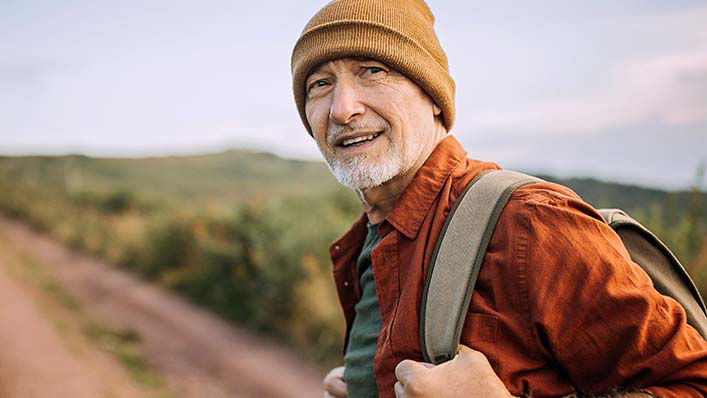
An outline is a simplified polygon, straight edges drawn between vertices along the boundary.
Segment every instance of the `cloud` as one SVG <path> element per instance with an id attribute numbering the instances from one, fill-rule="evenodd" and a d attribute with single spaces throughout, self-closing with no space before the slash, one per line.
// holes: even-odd
<path id="1" fill-rule="evenodd" d="M 35 63 L 27 63 L 23 64 L 0 64 L 0 84 L 7 85 L 18 85 L 34 84 L 46 74 L 50 68 L 50 65 Z"/>
<path id="2" fill-rule="evenodd" d="M 627 63 L 619 67 L 614 79 L 607 90 L 584 97 L 550 101 L 514 109 L 477 111 L 472 114 L 472 128 L 478 131 L 492 131 L 496 130 L 511 131 L 531 129 L 547 133 L 577 133 L 600 132 L 609 128 L 629 126 L 655 121 L 671 126 L 682 126 L 707 122 L 707 47 Z"/>
<path id="3" fill-rule="evenodd" d="M 689 34 L 684 41 L 690 45 L 626 61 L 616 67 L 607 83 L 597 87 L 588 95 L 562 98 L 506 109 L 483 109 L 472 112 L 469 127 L 476 131 L 492 132 L 496 131 L 524 133 L 530 130 L 548 135 L 559 134 L 585 134 L 599 133 L 608 129 L 641 125 L 652 122 L 668 126 L 680 127 L 707 123 L 707 26 L 703 23 L 697 24 L 695 14 L 707 16 L 707 7 L 696 12 L 665 16 L 662 21 L 656 17 L 642 22 L 656 26 L 678 26 L 682 20 L 681 32 Z"/>

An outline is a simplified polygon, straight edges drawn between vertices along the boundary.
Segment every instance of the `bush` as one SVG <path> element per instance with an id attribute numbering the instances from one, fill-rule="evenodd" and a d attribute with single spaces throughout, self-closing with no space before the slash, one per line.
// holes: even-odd
<path id="1" fill-rule="evenodd" d="M 100 209 L 109 214 L 119 214 L 137 208 L 137 201 L 134 193 L 127 191 L 117 191 L 107 195 L 99 204 Z"/>

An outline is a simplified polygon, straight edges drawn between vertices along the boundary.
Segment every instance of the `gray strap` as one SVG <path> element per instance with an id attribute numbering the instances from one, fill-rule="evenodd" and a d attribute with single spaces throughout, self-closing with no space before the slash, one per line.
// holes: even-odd
<path id="1" fill-rule="evenodd" d="M 687 316 L 687 322 L 697 330 L 703 337 L 707 339 L 707 311 L 699 291 L 683 266 L 665 244 L 655 235 L 637 221 L 620 209 L 599 209 L 598 211 L 610 226 L 617 232 L 633 261 L 641 267 L 650 277 L 656 290 L 662 294 L 674 298 L 683 306 Z"/>
<path id="2" fill-rule="evenodd" d="M 462 329 L 466 316 L 472 292 L 488 245 L 499 217 L 514 190 L 521 186 L 532 183 L 542 182 L 542 180 L 521 173 L 505 170 L 497 170 L 484 173 L 473 180 L 466 188 L 451 210 L 443 228 L 429 266 L 422 302 L 420 320 L 420 332 L 421 348 L 425 361 L 437 364 L 447 361 L 456 355 Z"/>

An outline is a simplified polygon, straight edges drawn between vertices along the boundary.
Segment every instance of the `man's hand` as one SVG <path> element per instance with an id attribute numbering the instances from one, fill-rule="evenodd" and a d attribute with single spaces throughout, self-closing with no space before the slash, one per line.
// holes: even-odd
<path id="1" fill-rule="evenodd" d="M 445 398 L 459 397 L 472 398 L 508 398 L 512 396 L 492 369 L 486 357 L 481 353 L 465 346 L 461 345 L 458 355 L 450 361 L 437 366 L 431 364 L 406 360 L 399 363 L 395 370 L 396 377 L 398 381 L 394 387 L 396 398 L 422 398 L 426 397 Z"/>
<path id="2" fill-rule="evenodd" d="M 346 385 L 343 377 L 344 373 L 344 365 L 333 369 L 326 375 L 323 381 L 324 389 L 324 398 L 346 398 L 347 394 Z"/>

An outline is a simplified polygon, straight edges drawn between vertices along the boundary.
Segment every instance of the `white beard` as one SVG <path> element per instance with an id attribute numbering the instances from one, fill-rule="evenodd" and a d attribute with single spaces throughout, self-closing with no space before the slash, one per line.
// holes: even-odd
<path id="1" fill-rule="evenodd" d="M 407 168 L 401 152 L 395 149 L 390 152 L 390 157 L 384 158 L 377 161 L 369 159 L 367 155 L 365 154 L 342 160 L 336 159 L 331 161 L 327 158 L 327 164 L 332 173 L 341 184 L 353 189 L 363 189 L 370 188 L 382 185 L 401 173 Z"/>
<path id="2" fill-rule="evenodd" d="M 377 140 L 387 140 L 388 147 L 386 153 L 379 158 L 371 158 L 368 153 L 342 159 L 333 154 L 330 159 L 323 147 L 319 148 L 322 153 L 331 172 L 341 184 L 353 189 L 365 189 L 379 186 L 408 171 L 414 166 L 415 161 L 422 153 L 424 149 L 420 143 L 424 142 L 421 131 L 413 131 L 407 142 L 395 140 L 386 134 L 377 138 Z M 337 136 L 349 130 L 361 130 L 365 129 L 374 131 L 381 130 L 390 131 L 389 127 L 382 123 L 361 124 L 344 126 L 336 125 L 331 128 L 327 135 L 327 145 L 333 148 Z"/>

